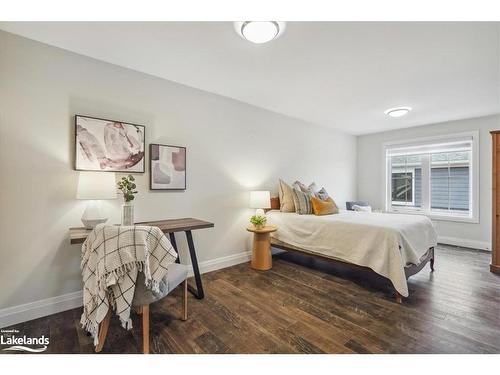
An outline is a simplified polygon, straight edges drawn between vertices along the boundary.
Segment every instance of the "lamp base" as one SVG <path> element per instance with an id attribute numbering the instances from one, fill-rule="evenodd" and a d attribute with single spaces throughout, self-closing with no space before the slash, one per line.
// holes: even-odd
<path id="1" fill-rule="evenodd" d="M 84 225 L 85 228 L 88 229 L 94 229 L 97 225 L 105 222 L 109 219 L 106 218 L 102 219 L 86 219 L 82 218 L 81 220 Z"/>
<path id="2" fill-rule="evenodd" d="M 259 208 L 260 209 L 256 209 L 255 215 L 258 216 L 265 216 L 265 211 L 263 209 Z"/>
<path id="3" fill-rule="evenodd" d="M 94 201 L 90 201 L 87 206 L 82 216 L 81 220 L 84 225 L 86 229 L 92 229 L 99 224 L 106 222 L 108 220 L 101 212 L 98 204 Z"/>

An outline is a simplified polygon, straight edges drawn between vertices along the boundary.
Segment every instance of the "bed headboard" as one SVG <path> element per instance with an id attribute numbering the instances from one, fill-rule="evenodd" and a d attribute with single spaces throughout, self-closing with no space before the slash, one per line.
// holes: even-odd
<path id="1" fill-rule="evenodd" d="M 270 200 L 270 206 L 271 208 L 264 211 L 268 211 L 274 209 L 280 210 L 280 204 L 279 197 L 271 197 Z"/>

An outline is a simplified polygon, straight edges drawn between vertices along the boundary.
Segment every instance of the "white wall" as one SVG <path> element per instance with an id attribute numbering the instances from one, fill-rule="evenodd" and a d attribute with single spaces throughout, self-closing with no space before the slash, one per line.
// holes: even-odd
<path id="1" fill-rule="evenodd" d="M 436 135 L 449 134 L 479 129 L 480 167 L 479 177 L 480 181 L 480 192 L 479 223 L 462 223 L 446 221 L 436 221 L 438 234 L 441 242 L 483 249 L 491 249 L 491 188 L 492 184 L 491 175 L 491 139 L 489 131 L 500 129 L 500 116 L 483 117 L 429 125 L 388 132 L 379 133 L 358 137 L 358 165 L 357 172 L 358 176 L 357 193 L 358 199 L 369 201 L 374 207 L 382 209 L 384 205 L 384 191 L 385 187 L 384 164 L 382 149 L 384 142 L 402 140 Z"/>
<path id="2" fill-rule="evenodd" d="M 187 146 L 187 190 L 183 192 L 152 192 L 148 190 L 149 167 L 143 175 L 137 175 L 139 192 L 135 202 L 137 220 L 183 217 L 196 217 L 214 222 L 216 228 L 194 232 L 200 262 L 241 253 L 249 249 L 251 235 L 244 230 L 251 210 L 247 209 L 248 191 L 252 189 L 269 189 L 277 193 L 277 178 L 282 177 L 291 181 L 298 178 L 306 182 L 314 180 L 325 187 L 342 206 L 346 200 L 355 198 L 356 158 L 356 138 L 251 106 L 246 104 L 71 53 L 0 31 L 0 268 L 0 309 L 62 295 L 80 290 L 79 246 L 69 244 L 68 227 L 81 225 L 80 219 L 85 203 L 75 200 L 78 172 L 73 171 L 74 113 L 125 121 L 146 125 L 146 143 L 155 142 Z M 119 222 L 120 200 L 106 204 L 112 222 Z M 179 244 L 185 253 L 184 238 Z"/>

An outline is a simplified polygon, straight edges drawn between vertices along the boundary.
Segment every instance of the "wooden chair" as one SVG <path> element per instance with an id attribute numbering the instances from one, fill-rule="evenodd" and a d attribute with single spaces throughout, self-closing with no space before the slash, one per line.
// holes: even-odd
<path id="1" fill-rule="evenodd" d="M 181 320 L 187 320 L 187 276 L 188 270 L 187 266 L 178 263 L 174 263 L 168 266 L 168 273 L 164 280 L 160 283 L 160 290 L 165 291 L 162 293 L 155 293 L 145 286 L 144 274 L 140 272 L 137 279 L 132 306 L 142 317 L 143 341 L 143 354 L 149 354 L 150 323 L 149 305 L 165 297 L 180 284 L 182 283 L 183 292 L 182 296 L 182 315 Z M 101 352 L 105 342 L 109 326 L 112 313 L 111 307 L 104 319 L 101 323 L 99 329 L 99 342 L 95 349 L 96 352 Z"/>

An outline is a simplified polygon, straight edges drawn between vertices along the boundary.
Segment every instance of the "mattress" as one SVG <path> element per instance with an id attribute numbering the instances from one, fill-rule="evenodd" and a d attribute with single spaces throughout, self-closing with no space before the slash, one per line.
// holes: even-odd
<path id="1" fill-rule="evenodd" d="M 404 296 L 408 296 L 408 288 L 404 270 L 404 266 L 417 265 L 429 249 L 437 245 L 437 234 L 429 218 L 422 215 L 416 215 L 343 211 L 337 214 L 321 216 L 311 215 L 301 215 L 294 213 L 284 213 L 277 210 L 272 210 L 267 213 L 268 223 L 277 226 L 278 230 L 271 234 L 274 238 L 309 251 L 369 268 L 381 275 L 390 279 L 397 291 Z"/>

